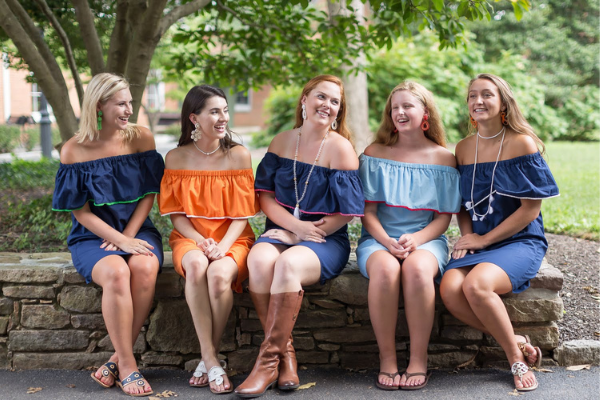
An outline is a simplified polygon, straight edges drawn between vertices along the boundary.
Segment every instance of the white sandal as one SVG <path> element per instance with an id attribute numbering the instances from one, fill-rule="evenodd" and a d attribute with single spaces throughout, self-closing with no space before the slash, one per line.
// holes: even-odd
<path id="1" fill-rule="evenodd" d="M 192 377 L 201 378 L 203 375 L 208 373 L 205 366 L 204 361 L 200 361 L 195 370 Z M 190 383 L 190 387 L 205 387 L 209 385 L 208 380 L 206 383 L 202 384 L 194 384 Z"/>
<path id="2" fill-rule="evenodd" d="M 525 363 L 518 361 L 513 364 L 511 368 L 511 372 L 514 376 L 518 376 L 521 381 L 521 384 L 523 384 L 522 379 L 523 375 L 524 375 L 529 371 L 529 367 Z M 538 388 L 538 383 L 536 378 L 536 382 L 533 386 L 527 387 L 516 388 L 517 391 L 522 392 L 528 391 L 532 391 Z"/>
<path id="3" fill-rule="evenodd" d="M 226 372 L 223 369 L 227 367 L 225 361 L 221 360 L 220 362 L 221 366 L 214 366 L 209 370 L 208 375 L 209 379 L 209 383 L 214 381 L 218 385 L 222 385 L 224 382 L 223 375 L 227 376 Z M 223 394 L 230 393 L 234 390 L 230 383 L 230 388 L 222 391 L 216 391 L 211 388 L 210 389 L 213 394 Z"/>

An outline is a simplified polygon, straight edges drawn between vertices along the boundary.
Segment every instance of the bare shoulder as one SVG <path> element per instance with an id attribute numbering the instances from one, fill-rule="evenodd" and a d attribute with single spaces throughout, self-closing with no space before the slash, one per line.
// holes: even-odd
<path id="1" fill-rule="evenodd" d="M 169 151 L 165 157 L 165 167 L 168 169 L 184 169 L 185 163 L 186 158 L 188 153 L 187 149 L 181 147 L 177 147 Z"/>
<path id="2" fill-rule="evenodd" d="M 292 130 L 285 131 L 278 134 L 273 138 L 269 146 L 268 151 L 276 154 L 280 156 L 286 151 L 286 148 L 289 144 L 291 140 L 295 139 L 298 131 L 294 129 Z"/>
<path id="3" fill-rule="evenodd" d="M 231 162 L 231 169 L 247 169 L 252 167 L 251 155 L 250 151 L 241 145 L 233 146 L 229 151 L 229 155 Z"/>
<path id="4" fill-rule="evenodd" d="M 133 140 L 133 144 L 137 152 L 141 152 L 155 150 L 156 148 L 154 137 L 152 133 L 148 128 L 141 126 L 137 126 L 138 136 Z"/>
<path id="5" fill-rule="evenodd" d="M 366 155 L 371 157 L 382 158 L 384 154 L 385 148 L 385 146 L 379 143 L 373 143 L 368 146 L 365 149 L 363 153 Z"/>
<path id="6" fill-rule="evenodd" d="M 459 164 L 466 164 L 465 159 L 468 153 L 474 149 L 474 136 L 470 136 L 463 139 L 456 145 L 455 152 L 456 157 L 455 157 Z"/>
<path id="7" fill-rule="evenodd" d="M 60 154 L 60 159 L 61 163 L 66 164 L 71 164 L 84 161 L 86 161 L 82 159 L 82 146 L 78 142 L 78 137 L 72 137 L 62 146 Z"/>
<path id="8" fill-rule="evenodd" d="M 456 158 L 452 152 L 446 148 L 441 146 L 437 146 L 434 151 L 435 161 L 436 159 L 436 164 L 452 167 L 456 168 Z"/>
<path id="9" fill-rule="evenodd" d="M 539 151 L 537 144 L 534 139 L 530 136 L 525 134 L 512 133 L 508 142 L 507 140 L 507 158 L 513 158 L 531 154 L 536 153 Z"/>
<path id="10" fill-rule="evenodd" d="M 352 145 L 351 142 L 335 132 L 331 132 L 330 135 L 332 152 L 331 150 L 330 164 L 330 168 L 342 170 L 356 170 L 359 166 L 359 162 L 355 150 Z"/>

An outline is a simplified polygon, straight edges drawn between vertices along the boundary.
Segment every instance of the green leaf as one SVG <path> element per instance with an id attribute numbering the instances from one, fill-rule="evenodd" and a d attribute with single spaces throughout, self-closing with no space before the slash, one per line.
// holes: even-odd
<path id="1" fill-rule="evenodd" d="M 435 9 L 439 12 L 441 12 L 444 6 L 444 1 L 442 0 L 432 0 L 434 4 Z"/>

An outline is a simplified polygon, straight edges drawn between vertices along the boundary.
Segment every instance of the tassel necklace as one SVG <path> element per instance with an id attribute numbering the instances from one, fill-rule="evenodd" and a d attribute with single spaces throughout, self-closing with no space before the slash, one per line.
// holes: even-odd
<path id="1" fill-rule="evenodd" d="M 300 212 L 299 207 L 300 203 L 303 199 L 305 197 L 310 177 L 322 151 L 325 141 L 329 134 L 329 128 L 323 138 L 321 143 L 316 157 L 312 165 L 305 183 L 303 192 L 301 197 L 298 199 L 298 188 L 297 183 L 296 164 L 297 160 L 302 127 L 299 128 L 296 147 L 293 166 L 293 176 L 294 186 L 295 192 L 296 204 L 293 214 L 295 218 L 300 219 Z"/>
<path id="2" fill-rule="evenodd" d="M 496 168 L 498 164 L 505 136 L 505 126 L 502 130 L 495 135 L 490 137 L 486 137 L 482 136 L 477 132 L 475 157 L 473 171 L 471 193 L 471 201 L 464 204 L 467 211 L 472 210 L 473 214 L 472 221 L 483 221 L 488 214 L 493 214 L 493 209 L 491 205 L 494 199 L 493 194 L 493 187 Z M 478 152 L 478 142 L 480 137 L 484 139 L 491 139 L 500 135 L 502 134 L 499 150 L 492 174 L 490 190 L 489 195 L 485 197 L 475 204 L 473 196 Z M 482 203 L 488 197 L 488 207 L 485 214 L 480 214 L 475 211 L 475 207 Z"/>

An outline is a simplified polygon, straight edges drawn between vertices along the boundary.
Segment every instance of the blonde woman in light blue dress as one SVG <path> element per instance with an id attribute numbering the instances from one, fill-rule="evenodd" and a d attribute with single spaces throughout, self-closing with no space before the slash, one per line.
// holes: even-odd
<path id="1" fill-rule="evenodd" d="M 431 93 L 421 85 L 413 82 L 405 82 L 394 88 L 387 101 L 380 127 L 375 140 L 360 157 L 360 176 L 366 199 L 362 233 L 356 253 L 361 273 L 369 279 L 368 300 L 370 316 L 380 352 L 380 370 L 375 383 L 378 388 L 385 390 L 412 390 L 424 388 L 429 378 L 427 367 L 427 349 L 435 314 L 435 293 L 434 280 L 440 280 L 448 260 L 448 245 L 444 233 L 448 227 L 453 213 L 457 213 L 460 207 L 459 178 L 454 155 L 445 148 L 445 133 Z M 410 339 L 410 360 L 406 371 L 398 372 L 395 338 L 401 287 Z"/>

